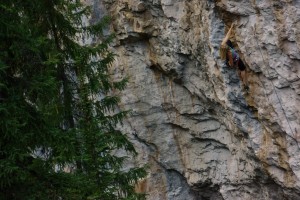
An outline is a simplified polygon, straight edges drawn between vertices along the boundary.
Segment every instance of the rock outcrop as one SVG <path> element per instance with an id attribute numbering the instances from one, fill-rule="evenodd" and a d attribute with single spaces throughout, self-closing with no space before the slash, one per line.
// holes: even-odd
<path id="1" fill-rule="evenodd" d="M 149 176 L 138 185 L 139 190 L 148 193 L 148 200 L 177 200 L 208 199 L 217 200 L 226 199 L 230 200 L 277 199 L 300 199 L 300 48 L 300 2 L 296 0 L 188 0 L 104 0 L 100 2 L 93 0 L 95 20 L 106 11 L 112 18 L 111 30 L 118 36 L 113 48 L 117 55 L 115 66 L 112 70 L 116 79 L 129 76 L 130 80 L 126 91 L 122 92 L 122 109 L 131 109 L 133 113 L 125 123 L 124 128 L 136 145 L 139 152 L 138 161 L 130 164 L 149 164 Z M 231 23 L 235 23 L 233 41 L 247 67 L 250 91 L 244 91 L 236 69 L 227 67 L 219 57 L 219 46 Z"/>

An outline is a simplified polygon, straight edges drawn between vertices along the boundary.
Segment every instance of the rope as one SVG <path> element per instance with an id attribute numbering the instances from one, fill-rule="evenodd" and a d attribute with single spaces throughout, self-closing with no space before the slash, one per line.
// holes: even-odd
<path id="1" fill-rule="evenodd" d="M 274 89 L 276 96 L 279 102 L 281 108 L 283 112 L 289 127 L 291 131 L 291 133 L 294 137 L 294 131 L 293 131 L 289 121 L 287 117 L 286 113 L 282 105 L 282 103 L 280 99 L 275 86 L 272 80 L 271 81 L 272 85 Z M 257 36 L 256 33 L 256 29 L 254 26 L 253 30 L 256 43 L 259 48 L 260 53 L 263 60 L 263 62 L 266 67 L 267 74 L 270 76 L 270 74 L 268 68 L 269 67 L 270 69 L 269 63 L 267 66 L 265 59 L 263 55 L 262 50 L 258 42 Z M 263 87 L 265 86 L 262 83 Z"/>

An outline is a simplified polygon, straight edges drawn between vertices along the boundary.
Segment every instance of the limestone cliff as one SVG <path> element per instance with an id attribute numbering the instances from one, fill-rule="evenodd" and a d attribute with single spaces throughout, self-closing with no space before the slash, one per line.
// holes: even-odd
<path id="1" fill-rule="evenodd" d="M 102 16 L 104 11 L 113 17 L 111 29 L 118 37 L 112 49 L 118 54 L 113 71 L 116 79 L 129 75 L 130 79 L 128 87 L 122 94 L 122 109 L 132 109 L 133 113 L 126 122 L 124 128 L 135 143 L 140 154 L 136 163 L 149 163 L 149 176 L 139 184 L 138 189 L 148 193 L 148 200 L 175 200 L 210 199 L 214 200 L 225 199 L 231 200 L 276 199 L 300 199 L 300 62 L 300 0 L 139 0 L 109 0 L 97 1 L 93 0 L 94 20 Z M 233 41 L 247 67 L 250 90 L 247 94 L 241 85 L 236 69 L 227 67 L 220 58 L 218 48 L 228 28 L 233 21 L 235 24 Z"/>

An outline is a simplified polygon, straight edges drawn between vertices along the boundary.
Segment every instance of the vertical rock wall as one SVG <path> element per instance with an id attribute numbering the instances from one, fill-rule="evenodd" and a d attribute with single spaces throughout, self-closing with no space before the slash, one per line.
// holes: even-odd
<path id="1" fill-rule="evenodd" d="M 94 12 L 94 20 L 106 12 L 113 17 L 111 29 L 118 36 L 113 48 L 118 55 L 113 72 L 116 79 L 129 76 L 130 80 L 128 87 L 122 94 L 122 109 L 131 109 L 133 113 L 126 122 L 124 128 L 135 143 L 140 154 L 137 163 L 149 163 L 149 176 L 139 184 L 138 190 L 148 193 L 148 200 L 157 200 L 228 199 L 232 200 L 239 199 L 300 199 L 300 112 L 300 0 L 294 0 L 133 0 L 104 0 L 99 2 L 93 0 Z M 226 66 L 220 59 L 218 49 L 228 27 L 233 21 L 235 24 L 233 41 L 247 67 L 250 91 L 246 93 L 243 89 L 237 70 Z"/>

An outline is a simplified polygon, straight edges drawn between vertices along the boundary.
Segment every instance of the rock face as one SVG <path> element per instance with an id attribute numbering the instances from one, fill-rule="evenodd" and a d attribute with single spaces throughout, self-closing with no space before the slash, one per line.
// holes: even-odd
<path id="1" fill-rule="evenodd" d="M 122 109 L 130 109 L 134 112 L 125 123 L 124 128 L 136 145 L 139 155 L 135 164 L 149 164 L 149 176 L 138 185 L 137 189 L 148 194 L 148 200 L 197 200 L 208 199 L 215 200 L 300 199 L 300 62 L 300 0 L 294 0 L 142 0 L 104 0 L 93 2 L 95 19 L 105 11 L 113 18 L 111 29 L 118 37 L 112 49 L 118 54 L 113 71 L 116 79 L 129 76 L 130 80 L 127 88 L 122 95 Z M 235 22 L 233 41 L 247 67 L 250 91 L 246 93 L 243 88 L 237 70 L 226 66 L 219 57 L 219 46 L 229 26 Z"/>

